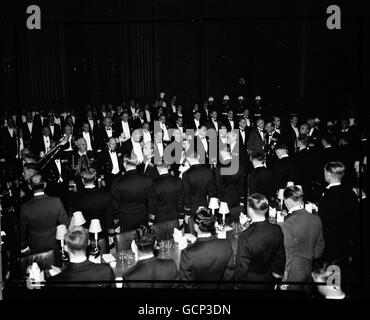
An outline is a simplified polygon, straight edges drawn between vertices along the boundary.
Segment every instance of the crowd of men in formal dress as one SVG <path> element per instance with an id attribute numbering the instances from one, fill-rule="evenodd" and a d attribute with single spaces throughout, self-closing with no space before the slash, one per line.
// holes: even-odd
<path id="1" fill-rule="evenodd" d="M 4 239 L 7 256 L 4 261 L 13 268 L 19 256 L 60 248 L 54 234 L 59 224 L 71 225 L 72 213 L 82 211 L 87 227 L 92 219 L 99 219 L 103 230 L 99 236 L 106 241 L 101 250 L 107 254 L 113 247 L 115 234 L 137 229 L 141 230 L 135 241 L 140 262 L 123 278 L 149 280 L 189 280 L 183 287 L 219 287 L 220 284 L 195 284 L 190 281 L 236 281 L 236 287 L 248 286 L 242 281 L 261 282 L 267 287 L 279 280 L 304 283 L 310 279 L 314 260 L 321 257 L 328 261 L 335 261 L 347 271 L 356 254 L 356 247 L 361 240 L 358 236 L 359 206 L 365 195 L 361 179 L 367 172 L 367 160 L 360 151 L 367 138 L 358 129 L 356 119 L 350 115 L 339 118 L 323 119 L 318 114 L 303 119 L 299 114 L 279 115 L 265 110 L 261 96 L 250 103 L 240 96 L 234 102 L 226 95 L 219 104 L 211 96 L 201 105 L 185 108 L 178 104 L 175 97 L 169 99 L 163 93 L 154 103 L 142 105 L 132 100 L 115 107 L 111 104 L 77 110 L 73 108 L 55 109 L 44 107 L 20 110 L 10 108 L 1 115 L 0 157 Z M 63 280 L 110 279 L 114 276 L 107 266 L 94 266 L 85 258 L 89 235 L 84 228 L 71 226 L 65 241 L 71 264 L 58 277 Z M 217 217 L 207 210 L 210 197 L 227 203 L 230 213 L 228 220 L 246 223 L 247 227 L 240 236 L 235 260 L 229 241 L 214 237 Z M 173 228 L 183 228 L 195 237 L 192 244 L 182 251 L 179 272 L 176 264 L 156 258 L 153 253 L 157 240 L 172 237 Z M 273 207 L 287 213 L 281 226 L 269 222 L 269 212 Z M 307 202 L 317 204 L 318 212 L 310 213 L 304 209 Z M 153 225 L 164 224 L 161 235 L 153 233 Z M 236 170 L 225 171 L 231 164 L 237 163 Z M 211 156 L 211 148 L 216 143 L 216 157 Z M 211 138 L 210 131 L 218 135 L 215 143 Z"/>

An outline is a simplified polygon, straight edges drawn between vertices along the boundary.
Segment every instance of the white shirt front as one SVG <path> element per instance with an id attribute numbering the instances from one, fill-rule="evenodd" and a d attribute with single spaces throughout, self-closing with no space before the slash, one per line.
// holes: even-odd
<path id="1" fill-rule="evenodd" d="M 117 153 L 115 151 L 109 150 L 110 157 L 112 162 L 112 166 L 113 165 L 111 173 L 114 174 L 118 174 L 119 172 L 119 166 Z"/>
<path id="2" fill-rule="evenodd" d="M 126 139 L 130 138 L 131 136 L 130 130 L 128 122 L 124 121 L 121 121 L 121 123 L 122 129 Z"/>
<path id="3" fill-rule="evenodd" d="M 33 122 L 27 122 L 27 125 L 30 133 L 32 134 Z"/>
<path id="4" fill-rule="evenodd" d="M 149 131 L 145 130 L 143 130 L 143 140 L 144 144 L 145 144 L 152 141 L 151 136 Z"/>
<path id="5" fill-rule="evenodd" d="M 294 131 L 297 138 L 298 138 L 299 134 L 299 131 L 297 127 L 292 125 L 292 127 Z"/>
<path id="6" fill-rule="evenodd" d="M 140 164 L 141 163 L 143 162 L 143 155 L 140 143 L 138 142 L 136 142 L 131 139 L 133 147 L 133 151 L 136 155 Z"/>
<path id="7" fill-rule="evenodd" d="M 263 142 L 264 140 L 265 142 L 265 139 L 263 131 L 264 130 L 258 129 L 259 134 Z"/>
<path id="8" fill-rule="evenodd" d="M 135 107 L 130 107 L 131 112 L 134 119 L 136 116 L 136 111 Z"/>
<path id="9" fill-rule="evenodd" d="M 195 122 L 196 129 L 198 129 L 200 124 L 199 120 L 195 119 L 194 120 L 194 124 Z"/>
<path id="10" fill-rule="evenodd" d="M 245 130 L 239 130 L 240 133 L 243 141 L 243 145 L 245 142 Z"/>
<path id="11" fill-rule="evenodd" d="M 177 125 L 177 129 L 180 130 L 181 133 L 184 133 L 183 127 L 181 127 Z"/>
<path id="12" fill-rule="evenodd" d="M 245 117 L 243 118 L 247 121 L 246 122 L 247 127 L 250 127 L 251 123 L 250 124 L 250 119 Z"/>
<path id="13" fill-rule="evenodd" d="M 314 130 L 314 128 L 311 128 L 308 134 L 308 136 L 312 136 L 312 134 Z"/>
<path id="14" fill-rule="evenodd" d="M 22 123 L 25 123 L 27 120 L 26 116 L 24 115 L 21 116 L 22 120 Z"/>
<path id="15" fill-rule="evenodd" d="M 94 128 L 94 120 L 93 119 L 89 119 L 88 121 L 90 125 L 91 130 L 95 129 Z"/>
<path id="16" fill-rule="evenodd" d="M 165 124 L 161 123 L 161 128 L 163 131 L 163 139 L 164 141 L 168 141 L 170 140 L 169 137 L 168 131 Z"/>
<path id="17" fill-rule="evenodd" d="M 44 136 L 43 134 L 44 146 L 45 150 L 47 153 L 50 149 L 50 140 L 49 136 Z"/>
<path id="18" fill-rule="evenodd" d="M 148 122 L 151 122 L 150 111 L 149 110 L 145 110 L 145 112 L 146 118 Z"/>
<path id="19" fill-rule="evenodd" d="M 206 152 L 208 152 L 208 146 L 207 141 L 205 137 L 203 138 L 200 137 L 201 141 Z"/>
<path id="20" fill-rule="evenodd" d="M 216 132 L 218 132 L 218 124 L 216 120 L 212 119 L 213 124 L 215 128 Z"/>
<path id="21" fill-rule="evenodd" d="M 177 112 L 176 107 L 175 105 L 172 105 L 172 109 L 173 113 L 176 113 Z"/>
<path id="22" fill-rule="evenodd" d="M 54 125 L 51 125 L 49 126 L 51 134 L 54 135 L 55 128 Z"/>
<path id="23" fill-rule="evenodd" d="M 111 138 L 113 134 L 112 128 L 109 128 L 105 127 L 105 130 L 107 134 L 108 138 Z"/>
<path id="24" fill-rule="evenodd" d="M 235 140 L 230 146 L 230 149 L 231 153 L 232 153 L 236 144 Z"/>
<path id="25" fill-rule="evenodd" d="M 92 146 L 91 142 L 90 133 L 88 132 L 82 132 L 83 137 L 86 141 L 87 145 L 87 151 L 92 151 Z"/>
<path id="26" fill-rule="evenodd" d="M 229 122 L 231 129 L 234 129 L 234 121 L 229 119 Z"/>
<path id="27" fill-rule="evenodd" d="M 69 148 L 64 151 L 73 151 L 72 144 L 72 136 L 69 136 L 68 140 L 69 142 Z"/>
<path id="28" fill-rule="evenodd" d="M 9 135 L 10 133 L 11 138 L 13 138 L 14 133 L 14 129 L 13 128 L 9 128 L 8 126 Z"/>
<path id="29" fill-rule="evenodd" d="M 163 157 L 163 153 L 164 149 L 163 147 L 163 143 L 156 143 L 160 157 Z"/>
<path id="30" fill-rule="evenodd" d="M 61 177 L 61 170 L 62 172 L 61 165 L 60 159 L 55 159 L 55 163 L 57 167 L 59 174 Z M 59 179 L 58 182 L 62 182 L 64 180 L 60 177 Z"/>

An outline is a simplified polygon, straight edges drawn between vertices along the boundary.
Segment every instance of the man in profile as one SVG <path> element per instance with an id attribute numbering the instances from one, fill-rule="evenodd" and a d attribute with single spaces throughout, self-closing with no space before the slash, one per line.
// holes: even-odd
<path id="1" fill-rule="evenodd" d="M 115 280 L 113 271 L 109 265 L 104 263 L 102 264 L 97 264 L 92 262 L 87 259 L 86 252 L 89 242 L 89 231 L 81 226 L 74 227 L 66 234 L 64 239 L 65 243 L 65 250 L 69 253 L 70 262 L 68 266 L 59 274 L 49 279 L 48 281 L 50 285 L 55 285 L 69 287 L 111 287 L 112 283 L 107 282 Z"/>
<path id="2" fill-rule="evenodd" d="M 170 259 L 160 259 L 154 255 L 153 251 L 156 244 L 156 235 L 153 229 L 142 226 L 136 230 L 137 237 L 132 243 L 132 250 L 135 254 L 138 260 L 138 262 L 128 271 L 123 276 L 124 281 L 125 279 L 124 287 L 135 288 L 171 288 L 174 284 L 170 282 L 155 282 L 156 280 L 161 281 L 172 281 L 177 279 L 178 271 L 175 261 Z M 139 280 L 143 281 L 148 280 L 151 282 L 130 282 L 130 280 Z"/>

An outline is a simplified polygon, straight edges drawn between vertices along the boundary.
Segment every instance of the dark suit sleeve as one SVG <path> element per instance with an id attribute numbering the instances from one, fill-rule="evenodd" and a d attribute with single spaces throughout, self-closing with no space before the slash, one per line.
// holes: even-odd
<path id="1" fill-rule="evenodd" d="M 318 219 L 319 233 L 319 237 L 316 242 L 314 250 L 314 257 L 317 258 L 321 257 L 323 253 L 325 245 L 322 228 L 321 218 L 317 217 Z"/>
<path id="2" fill-rule="evenodd" d="M 193 279 L 191 267 L 191 263 L 190 259 L 186 250 L 183 250 L 181 253 L 180 263 L 179 274 L 179 280 L 182 281 L 193 281 Z M 179 285 L 182 287 L 190 287 L 193 285 L 184 283 Z"/>
<path id="3" fill-rule="evenodd" d="M 23 206 L 22 208 L 21 206 L 20 213 L 20 222 L 21 240 L 21 249 L 23 249 L 27 248 L 28 244 L 27 233 L 28 235 L 28 220 L 24 212 Z"/>
<path id="4" fill-rule="evenodd" d="M 111 215 L 112 221 L 117 218 L 119 217 L 120 199 L 120 193 L 116 184 L 114 183 L 113 182 L 111 190 L 112 206 Z M 108 224 L 108 227 L 115 227 L 113 226 L 109 226 Z"/>
<path id="5" fill-rule="evenodd" d="M 257 180 L 255 176 L 255 175 L 250 174 L 248 177 L 249 194 L 250 195 L 256 193 L 258 189 L 257 186 Z"/>
<path id="6" fill-rule="evenodd" d="M 208 185 L 208 196 L 209 198 L 213 197 L 217 197 L 217 189 L 216 185 L 215 178 L 212 172 L 211 173 L 211 177 L 210 181 Z"/>
<path id="7" fill-rule="evenodd" d="M 152 185 L 148 193 L 148 211 L 149 221 L 153 223 L 154 223 L 156 218 L 158 208 L 158 204 L 155 187 L 156 186 Z"/>
<path id="8" fill-rule="evenodd" d="M 64 224 L 67 225 L 68 219 L 68 217 L 65 209 L 60 199 L 58 199 L 58 208 L 59 206 L 58 213 L 58 221 L 60 224 Z"/>
<path id="9" fill-rule="evenodd" d="M 275 277 L 281 277 L 284 275 L 284 271 L 286 262 L 286 257 L 284 243 L 284 237 L 282 233 L 283 232 L 279 230 L 280 237 L 279 245 L 276 252 L 272 262 L 272 272 Z"/>
<path id="10" fill-rule="evenodd" d="M 223 280 L 226 281 L 231 281 L 234 277 L 235 266 L 234 261 L 234 257 L 233 250 L 231 246 L 231 244 L 229 241 L 229 252 L 228 263 L 224 273 Z"/>
<path id="11" fill-rule="evenodd" d="M 284 243 L 286 258 L 285 270 L 284 274 L 283 281 L 288 281 L 289 279 L 289 275 L 291 268 L 293 259 L 293 255 L 295 250 L 294 241 L 294 237 L 293 232 L 286 223 L 283 223 L 281 227 L 284 235 Z"/>
<path id="12" fill-rule="evenodd" d="M 191 191 L 191 187 L 188 176 L 186 173 L 184 173 L 182 178 L 184 190 L 184 208 L 190 210 L 191 206 L 191 201 L 190 197 Z"/>
<path id="13" fill-rule="evenodd" d="M 177 210 L 178 218 L 180 219 L 184 218 L 185 211 L 184 210 L 184 189 L 183 184 L 181 181 L 180 189 L 177 200 Z"/>
<path id="14" fill-rule="evenodd" d="M 252 252 L 245 237 L 241 236 L 239 239 L 237 253 L 236 259 L 235 276 L 235 280 L 236 282 L 240 281 L 244 281 L 246 280 L 250 262 L 252 256 Z M 235 286 L 240 287 L 241 285 L 242 284 L 238 284 Z"/>

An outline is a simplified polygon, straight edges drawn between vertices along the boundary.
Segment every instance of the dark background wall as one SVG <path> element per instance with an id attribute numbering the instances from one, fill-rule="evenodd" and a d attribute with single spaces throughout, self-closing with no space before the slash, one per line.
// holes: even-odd
<path id="1" fill-rule="evenodd" d="M 162 90 L 178 97 L 179 103 L 186 105 L 200 101 L 211 95 L 218 99 L 227 93 L 234 99 L 239 93 L 251 98 L 259 93 L 268 104 L 279 105 L 288 109 L 300 107 L 315 111 L 325 109 L 328 113 L 338 109 L 357 108 L 361 92 L 364 27 L 359 9 L 345 4 L 341 5 L 343 17 L 343 30 L 330 31 L 326 27 L 326 4 L 315 5 L 307 1 L 268 4 L 261 2 L 252 5 L 244 1 L 222 0 L 218 1 L 128 0 L 122 1 L 80 0 L 67 3 L 57 1 L 21 1 L 12 7 L 2 4 L 0 35 L 3 43 L 0 53 L 0 92 L 3 106 L 16 105 L 22 107 L 37 105 L 68 106 L 81 107 L 88 104 L 112 103 L 116 105 L 131 98 L 144 101 L 152 101 Z M 35 31 L 26 30 L 26 7 L 30 4 L 39 4 L 42 11 L 42 29 Z M 247 87 L 241 87 L 237 81 L 243 76 L 247 80 Z"/>

